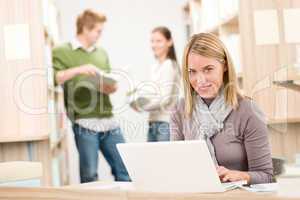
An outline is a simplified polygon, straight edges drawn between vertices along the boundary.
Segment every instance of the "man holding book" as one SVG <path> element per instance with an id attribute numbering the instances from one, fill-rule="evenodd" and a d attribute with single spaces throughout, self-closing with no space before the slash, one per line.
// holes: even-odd
<path id="1" fill-rule="evenodd" d="M 110 165 L 116 181 L 130 181 L 128 174 L 116 147 L 116 143 L 124 143 L 125 141 L 120 129 L 119 125 L 113 116 L 112 109 L 112 105 L 109 96 L 117 90 L 117 86 L 115 82 L 109 83 L 103 82 L 100 77 L 111 70 L 107 54 L 102 48 L 95 46 L 102 32 L 106 17 L 103 15 L 90 10 L 85 10 L 77 19 L 77 34 L 74 40 L 71 42 L 63 44 L 53 49 L 53 64 L 55 72 L 55 79 L 57 84 L 63 85 L 65 101 L 65 105 L 69 119 L 72 121 L 76 144 L 79 154 L 81 183 L 95 181 L 98 179 L 97 168 L 98 170 L 98 151 L 101 150 L 104 156 Z M 100 81 L 98 85 L 93 80 L 98 77 Z"/>

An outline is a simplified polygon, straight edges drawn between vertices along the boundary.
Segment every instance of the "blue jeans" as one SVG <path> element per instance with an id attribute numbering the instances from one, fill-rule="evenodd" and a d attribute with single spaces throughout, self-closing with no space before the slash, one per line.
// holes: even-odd
<path id="1" fill-rule="evenodd" d="M 157 121 L 155 122 L 149 122 L 148 138 L 147 139 L 148 142 L 167 141 L 171 140 L 170 139 L 170 132 L 169 123 L 165 122 Z"/>
<path id="2" fill-rule="evenodd" d="M 77 124 L 73 124 L 73 133 L 74 131 L 76 145 L 79 153 L 80 171 L 80 177 L 81 183 L 96 181 L 98 180 L 98 172 L 97 174 L 98 166 L 98 150 L 101 150 L 105 158 L 110 165 L 112 174 L 114 175 L 115 181 L 130 181 L 128 173 L 124 165 L 117 149 L 116 144 L 125 142 L 124 138 L 121 132 L 120 128 L 115 129 L 104 132 L 96 132 L 82 127 Z"/>

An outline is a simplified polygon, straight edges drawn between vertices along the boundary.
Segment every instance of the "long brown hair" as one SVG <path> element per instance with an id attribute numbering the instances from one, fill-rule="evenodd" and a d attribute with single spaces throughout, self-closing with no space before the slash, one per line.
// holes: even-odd
<path id="1" fill-rule="evenodd" d="M 183 81 L 184 87 L 185 109 L 185 116 L 190 118 L 193 108 L 193 95 L 195 92 L 190 83 L 189 77 L 188 66 L 188 57 L 191 52 L 203 56 L 216 59 L 218 61 L 222 64 L 227 67 L 227 71 L 224 72 L 223 81 L 225 95 L 225 99 L 226 103 L 234 108 L 238 108 L 238 97 L 243 97 L 240 92 L 238 87 L 237 78 L 233 63 L 230 55 L 227 49 L 223 43 L 218 37 L 213 34 L 209 33 L 200 33 L 192 36 L 185 48 L 183 60 Z"/>
<path id="2" fill-rule="evenodd" d="M 168 41 L 172 40 L 172 36 L 171 32 L 167 27 L 161 26 L 159 27 L 157 27 L 152 30 L 152 33 L 157 32 L 161 33 Z M 167 54 L 167 58 L 168 58 L 176 62 L 177 62 L 177 60 L 174 44 L 173 42 L 171 48 L 170 46 Z"/>

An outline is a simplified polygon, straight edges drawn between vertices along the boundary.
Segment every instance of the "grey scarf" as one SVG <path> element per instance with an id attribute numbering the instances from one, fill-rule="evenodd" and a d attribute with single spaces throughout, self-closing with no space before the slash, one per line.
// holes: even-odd
<path id="1" fill-rule="evenodd" d="M 192 115 L 191 124 L 192 122 L 193 131 L 198 131 L 197 135 L 198 139 L 202 139 L 206 141 L 209 150 L 212 158 L 216 166 L 218 165 L 217 158 L 216 160 L 215 150 L 213 145 L 211 141 L 211 138 L 222 130 L 224 126 L 224 121 L 231 112 L 232 111 L 232 107 L 226 104 L 224 95 L 224 91 L 222 88 L 217 97 L 212 102 L 209 107 L 198 94 L 194 96 L 194 107 Z"/>

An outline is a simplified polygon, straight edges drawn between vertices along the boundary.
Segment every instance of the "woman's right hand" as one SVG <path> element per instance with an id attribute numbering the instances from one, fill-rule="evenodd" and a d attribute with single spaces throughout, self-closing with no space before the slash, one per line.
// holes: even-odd
<path id="1" fill-rule="evenodd" d="M 230 170 L 222 166 L 218 166 L 217 168 L 217 172 L 221 181 L 224 182 L 229 182 L 246 180 L 248 184 L 250 181 L 250 176 L 247 172 L 235 170 Z"/>

